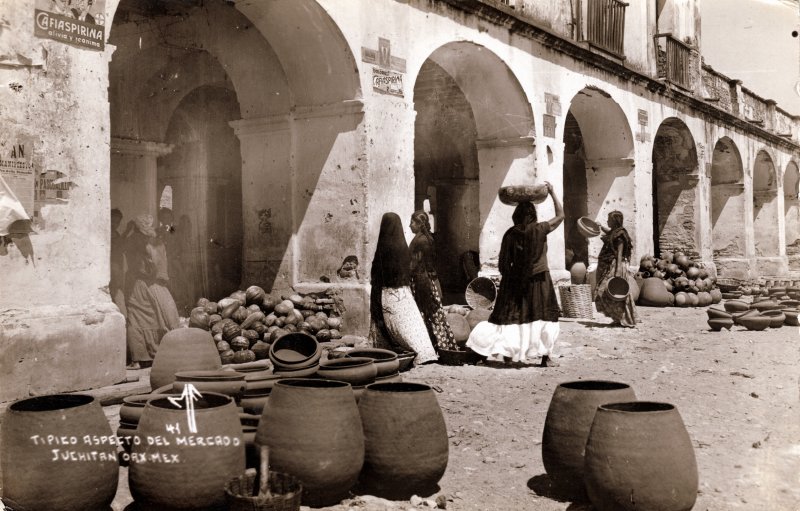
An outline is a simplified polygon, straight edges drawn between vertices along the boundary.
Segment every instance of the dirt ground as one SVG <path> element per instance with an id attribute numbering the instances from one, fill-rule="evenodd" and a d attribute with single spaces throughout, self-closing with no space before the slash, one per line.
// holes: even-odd
<path id="1" fill-rule="evenodd" d="M 595 321 L 562 319 L 558 368 L 425 365 L 404 373 L 405 379 L 439 386 L 443 392 L 437 395 L 446 420 L 450 442 L 449 462 L 438 493 L 411 501 L 391 502 L 368 496 L 354 496 L 328 511 L 429 509 L 438 495 L 450 511 L 493 510 L 590 511 L 592 506 L 557 499 L 550 491 L 541 456 L 542 429 L 551 397 L 558 383 L 581 379 L 604 379 L 630 383 L 639 399 L 672 403 L 678 408 L 694 445 L 700 482 L 695 511 L 757 510 L 762 511 L 800 511 L 800 388 L 797 371 L 800 366 L 800 328 L 787 326 L 754 333 L 736 325 L 732 331 L 713 332 L 707 327 L 705 309 L 639 308 L 642 324 L 634 330 L 611 328 L 604 316 L 597 315 Z M 126 483 L 127 469 L 122 470 L 114 511 L 122 510 L 130 501 Z M 114 429 L 119 406 L 105 408 Z"/>

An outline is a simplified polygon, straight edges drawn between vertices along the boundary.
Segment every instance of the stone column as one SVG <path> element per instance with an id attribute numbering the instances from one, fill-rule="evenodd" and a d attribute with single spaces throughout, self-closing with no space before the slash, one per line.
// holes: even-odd
<path id="1" fill-rule="evenodd" d="M 123 228 L 127 221 L 142 213 L 150 213 L 156 220 L 159 204 L 158 189 L 157 185 L 158 171 L 157 159 L 161 156 L 171 153 L 173 145 L 158 142 L 112 137 L 111 142 L 111 207 L 120 209 L 124 216 L 122 224 Z"/>
<path id="2" fill-rule="evenodd" d="M 281 114 L 273 116 L 229 122 L 240 141 L 242 164 L 243 263 L 242 274 L 242 285 L 259 285 L 269 291 L 276 287 L 280 289 L 290 287 L 293 258 L 285 256 L 289 253 L 293 230 L 292 213 L 291 156 L 292 144 L 289 115 Z"/>

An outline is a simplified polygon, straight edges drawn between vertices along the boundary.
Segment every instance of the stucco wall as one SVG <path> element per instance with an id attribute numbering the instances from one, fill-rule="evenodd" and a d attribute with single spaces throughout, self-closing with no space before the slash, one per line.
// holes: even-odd
<path id="1" fill-rule="evenodd" d="M 33 141 L 35 171 L 58 170 L 73 184 L 67 200 L 43 206 L 30 239 L 33 254 L 27 259 L 14 244 L 0 260 L 0 347 L 2 368 L 1 401 L 37 393 L 95 387 L 124 379 L 125 330 L 122 316 L 111 303 L 107 288 L 109 281 L 109 142 L 107 88 L 108 63 L 112 50 L 99 51 L 76 48 L 59 42 L 34 37 L 34 0 L 21 0 L 4 4 L 4 14 L 12 25 L 18 59 L 8 55 L 0 71 L 0 115 L 3 119 L 3 131 L 8 137 L 29 136 Z M 67 369 L 80 368 L 73 377 L 66 376 Z M 24 55 L 36 56 L 33 61 L 26 59 Z"/>

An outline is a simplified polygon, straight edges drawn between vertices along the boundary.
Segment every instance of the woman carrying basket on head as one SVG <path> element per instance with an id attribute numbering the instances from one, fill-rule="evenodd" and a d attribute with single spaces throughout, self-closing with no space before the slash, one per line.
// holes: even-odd
<path id="1" fill-rule="evenodd" d="M 609 213 L 608 218 L 608 227 L 600 226 L 604 233 L 602 237 L 603 246 L 598 257 L 598 264 L 596 272 L 597 284 L 595 292 L 595 302 L 597 310 L 612 319 L 612 325 L 634 328 L 638 320 L 635 306 L 632 295 L 628 294 L 624 301 L 616 301 L 607 296 L 606 291 L 610 280 L 615 277 L 620 277 L 628 280 L 628 267 L 632 249 L 632 241 L 627 231 L 623 226 L 623 214 L 616 210 Z"/>
<path id="2" fill-rule="evenodd" d="M 556 365 L 551 359 L 560 330 L 558 322 L 559 309 L 547 261 L 547 235 L 560 225 L 564 218 L 563 208 L 551 184 L 546 182 L 547 190 L 554 203 L 555 216 L 548 221 L 538 222 L 535 206 L 530 202 L 522 202 L 517 205 L 512 217 L 514 225 L 506 231 L 502 241 L 499 259 L 499 267 L 502 278 L 494 308 L 488 321 L 479 323 L 473 330 L 466 345 L 489 360 L 503 361 L 507 357 L 513 362 L 527 362 L 528 358 L 541 356 L 541 367 Z"/>

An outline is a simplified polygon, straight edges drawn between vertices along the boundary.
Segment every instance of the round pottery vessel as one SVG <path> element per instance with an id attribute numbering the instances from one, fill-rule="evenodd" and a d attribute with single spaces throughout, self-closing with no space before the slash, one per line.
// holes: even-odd
<path id="1" fill-rule="evenodd" d="M 628 402 L 600 405 L 595 415 L 585 449 L 585 486 L 591 502 L 598 511 L 690 511 L 695 504 L 698 487 L 698 474 L 694 451 L 688 433 L 676 408 L 672 404 L 649 402 Z"/>
<path id="2" fill-rule="evenodd" d="M 4 415 L 0 431 L 0 469 L 5 476 L 3 480 L 3 500 L 10 508 L 23 510 L 74 511 L 93 509 L 109 509 L 117 490 L 119 469 L 116 444 L 113 432 L 99 403 L 92 396 L 79 394 L 55 394 L 14 401 Z M 34 442 L 33 435 L 44 438 L 50 435 L 77 439 L 75 445 L 56 447 Z M 85 445 L 81 439 L 86 435 L 107 439 L 105 444 Z M 59 460 L 54 460 L 53 448 L 59 448 Z M 97 452 L 97 457 L 90 457 L 93 451 Z"/>
<path id="3" fill-rule="evenodd" d="M 734 325 L 733 319 L 729 318 L 712 318 L 707 321 L 710 328 L 714 331 L 720 331 L 723 329 L 729 329 Z"/>
<path id="4" fill-rule="evenodd" d="M 374 382 L 377 374 L 377 370 L 373 358 L 361 357 L 345 358 L 323 361 L 316 373 L 318 377 L 325 379 L 347 382 L 354 386 L 363 386 Z"/>
<path id="5" fill-rule="evenodd" d="M 769 310 L 762 312 L 762 315 L 771 319 L 769 326 L 771 328 L 778 328 L 782 327 L 785 321 L 786 317 L 784 313 L 780 310 Z"/>
<path id="6" fill-rule="evenodd" d="M 721 309 L 713 307 L 709 307 L 707 310 L 707 314 L 710 319 L 731 319 L 732 317 L 731 313 Z"/>
<path id="7" fill-rule="evenodd" d="M 313 336 L 302 332 L 293 332 L 281 337 L 271 344 L 269 352 L 269 358 L 276 368 L 305 367 L 316 364 L 320 357 L 322 352 L 321 346 Z"/>
<path id="8" fill-rule="evenodd" d="M 264 371 L 270 371 L 271 367 L 271 364 L 269 360 L 257 360 L 257 361 L 234 364 L 227 364 L 222 366 L 222 370 L 232 370 L 241 373 L 258 373 Z"/>
<path id="9" fill-rule="evenodd" d="M 783 307 L 777 302 L 772 300 L 762 300 L 751 304 L 750 308 L 763 312 L 773 310 L 778 310 Z"/>
<path id="10" fill-rule="evenodd" d="M 246 383 L 243 375 L 233 371 L 228 371 L 221 370 L 217 371 L 182 371 L 175 374 L 176 380 L 173 384 L 173 392 L 177 394 L 182 393 L 187 384 L 192 384 L 200 393 L 213 392 L 230 396 L 235 399 L 240 399 L 246 388 Z"/>
<path id="11" fill-rule="evenodd" d="M 413 367 L 413 363 L 416 356 L 416 352 L 406 352 L 398 354 L 398 372 L 404 372 L 409 370 Z"/>
<path id="12" fill-rule="evenodd" d="M 437 484 L 446 470 L 448 459 L 448 442 L 446 424 L 434 392 L 430 386 L 417 383 L 375 383 L 367 386 L 358 403 L 365 437 L 365 457 L 360 482 L 369 493 L 386 498 L 408 498 L 412 495 L 429 496 L 437 490 Z"/>
<path id="13" fill-rule="evenodd" d="M 252 394 L 243 396 L 239 402 L 245 413 L 258 415 L 260 417 L 271 393 L 271 389 L 269 389 L 260 394 Z"/>
<path id="14" fill-rule="evenodd" d="M 469 323 L 465 315 L 453 312 L 446 314 L 446 321 L 450 327 L 454 336 L 454 340 L 458 343 L 464 343 L 468 340 L 471 330 Z"/>
<path id="15" fill-rule="evenodd" d="M 592 219 L 588 217 L 584 216 L 576 220 L 576 225 L 580 234 L 587 238 L 599 236 L 601 232 L 600 225 Z"/>
<path id="16" fill-rule="evenodd" d="M 783 312 L 785 316 L 785 320 L 784 323 L 789 326 L 800 326 L 800 321 L 798 321 L 798 315 L 800 311 L 796 309 L 784 309 Z"/>
<path id="17" fill-rule="evenodd" d="M 277 381 L 284 378 L 284 376 L 271 373 L 269 374 L 265 374 L 249 379 L 245 376 L 246 387 L 243 398 L 252 395 L 259 395 L 265 392 L 269 392 Z M 256 375 L 260 373 L 252 373 Z"/>
<path id="18" fill-rule="evenodd" d="M 750 309 L 750 305 L 746 302 L 741 300 L 729 300 L 724 303 L 724 307 L 726 311 L 731 313 L 740 312 L 746 311 Z"/>
<path id="19" fill-rule="evenodd" d="M 769 317 L 760 314 L 754 315 L 744 316 L 739 319 L 739 323 L 743 326 L 749 330 L 756 331 L 760 331 L 764 330 L 769 327 L 773 320 Z"/>
<path id="20" fill-rule="evenodd" d="M 759 316 L 760 314 L 757 310 L 751 309 L 746 311 L 734 313 L 732 314 L 732 318 L 735 324 L 743 326 L 742 319 L 746 317 Z"/>
<path id="21" fill-rule="evenodd" d="M 800 305 L 800 301 L 796 300 L 783 300 L 779 303 L 784 307 L 782 308 L 796 308 Z"/>
<path id="22" fill-rule="evenodd" d="M 175 381 L 175 373 L 181 371 L 204 370 L 221 370 L 221 362 L 212 337 L 209 331 L 197 328 L 179 328 L 166 333 L 163 337 L 158 348 L 150 373 L 151 388 L 156 389 L 170 384 Z"/>
<path id="23" fill-rule="evenodd" d="M 358 409 L 351 386 L 344 382 L 310 379 L 281 380 L 276 384 L 264 409 L 256 436 L 256 444 L 269 446 L 270 469 L 291 474 L 304 482 L 303 505 L 318 507 L 336 504 L 348 495 L 351 488 L 356 484 L 364 459 L 364 436 Z"/>
<path id="24" fill-rule="evenodd" d="M 377 348 L 362 348 L 352 350 L 347 353 L 346 357 L 352 358 L 357 357 L 367 357 L 373 359 L 377 369 L 377 373 L 376 378 L 396 373 L 399 368 L 398 354 L 389 350 Z"/>
<path id="25" fill-rule="evenodd" d="M 131 495 L 141 508 L 157 510 L 187 510 L 226 509 L 224 487 L 228 480 L 241 474 L 245 468 L 245 446 L 237 408 L 229 396 L 208 392 L 194 402 L 195 434 L 191 431 L 184 403 L 179 408 L 166 397 L 148 401 L 137 428 L 138 443 L 134 443 L 128 476 Z M 144 457 L 145 462 L 136 461 L 137 457 Z"/>
<path id="26" fill-rule="evenodd" d="M 587 268 L 585 263 L 581 262 L 577 262 L 569 268 L 571 284 L 577 285 L 584 284 L 586 280 Z"/>
<path id="27" fill-rule="evenodd" d="M 586 500 L 583 482 L 584 460 L 584 450 L 594 416 L 598 406 L 606 403 L 631 401 L 636 399 L 633 388 L 626 383 L 597 380 L 563 382 L 555 389 L 548 408 L 542 436 L 542 458 L 546 472 L 557 489 L 573 498 Z"/>

